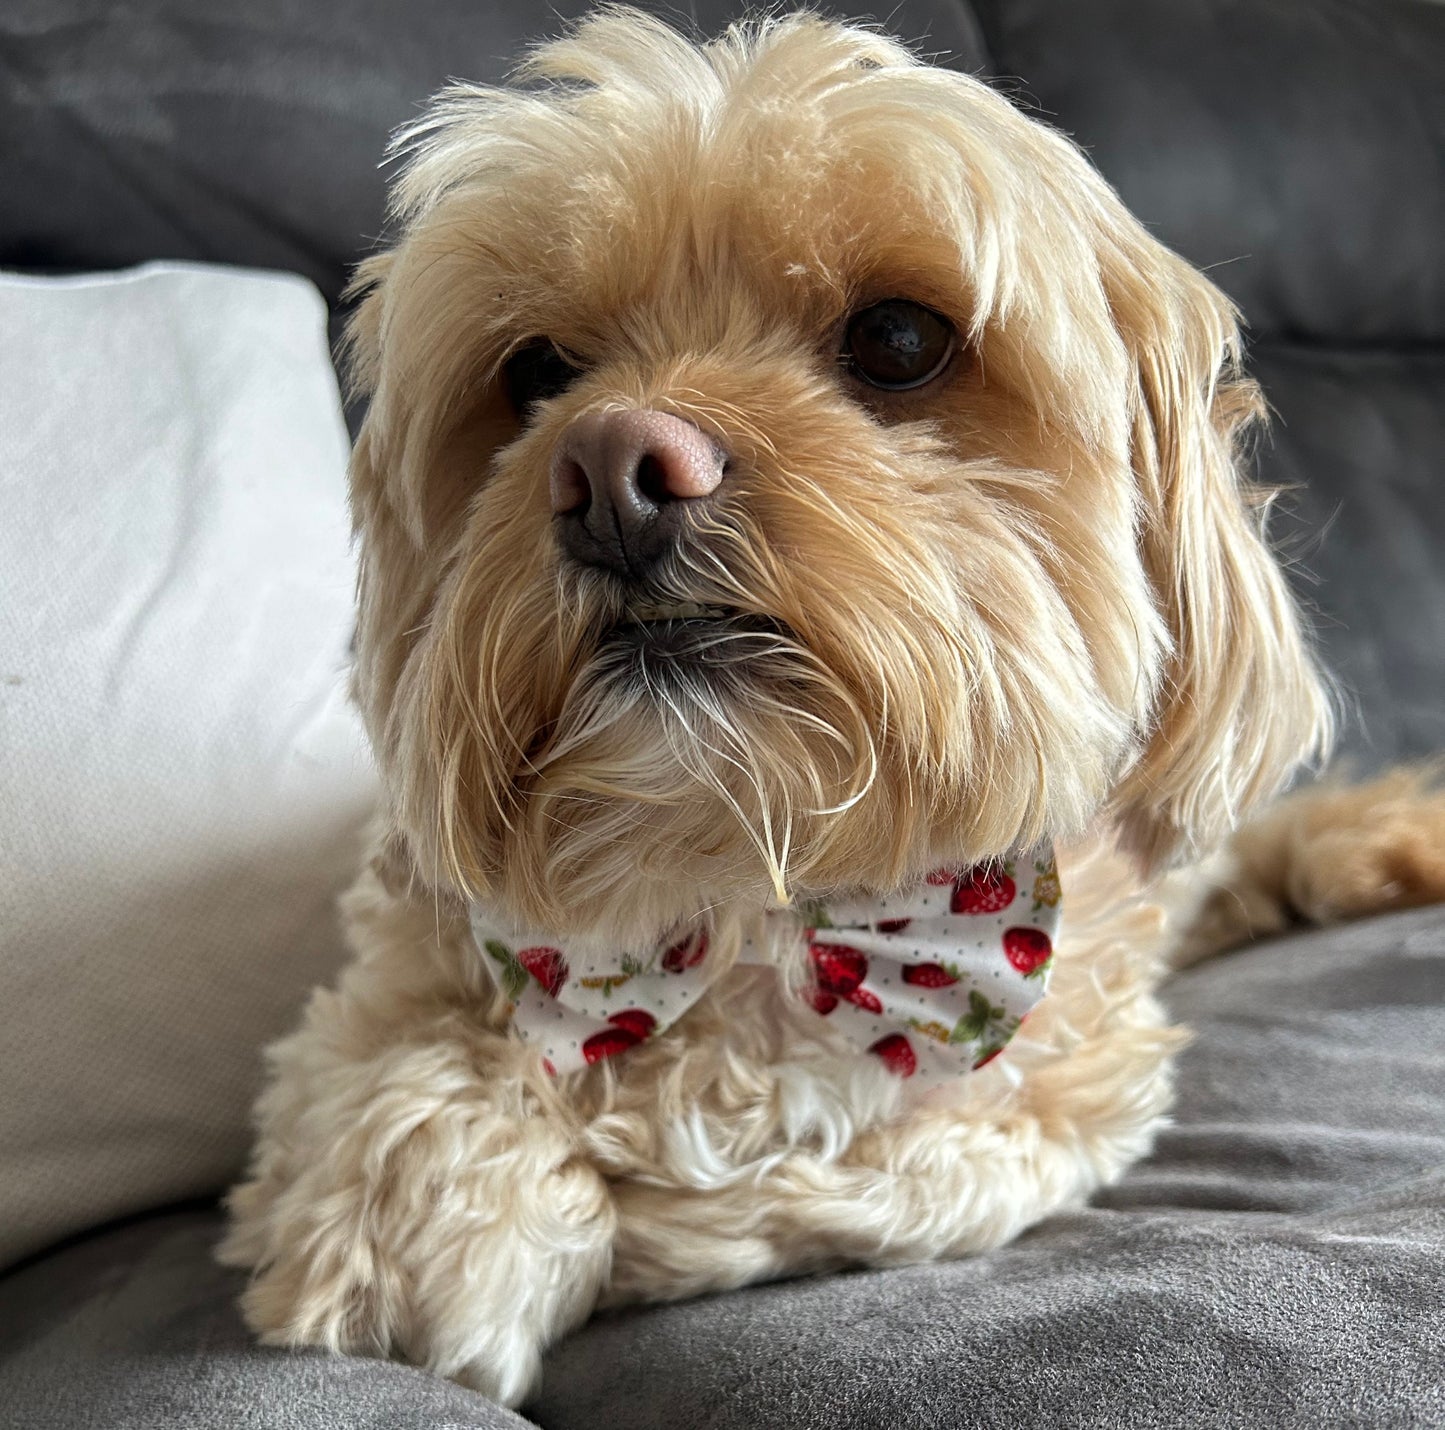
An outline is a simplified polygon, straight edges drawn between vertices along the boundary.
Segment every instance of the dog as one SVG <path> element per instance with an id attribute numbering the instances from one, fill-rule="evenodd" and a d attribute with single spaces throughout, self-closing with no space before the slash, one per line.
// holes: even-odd
<path id="1" fill-rule="evenodd" d="M 1213 284 L 1148 234 L 1073 145 L 974 78 L 933 67 L 881 34 L 803 14 L 752 21 L 700 45 L 644 14 L 609 8 L 538 50 L 508 88 L 453 86 L 399 140 L 395 245 L 362 264 L 349 340 L 355 387 L 370 400 L 350 472 L 360 562 L 356 689 L 386 789 L 371 856 L 342 908 L 356 959 L 271 1054 L 253 1166 L 233 1195 L 224 1261 L 252 1269 L 243 1312 L 265 1341 L 404 1357 L 515 1406 L 537 1382 L 543 1349 L 600 1305 L 677 1298 L 845 1264 L 882 1266 L 976 1253 L 1083 1199 L 1146 1153 L 1171 1101 L 1171 1061 L 1182 1040 L 1154 996 L 1169 966 L 1304 914 L 1322 919 L 1440 896 L 1445 823 L 1422 778 L 1303 793 L 1231 845 L 1230 834 L 1330 746 L 1332 702 L 1262 524 L 1269 497 L 1243 475 L 1240 448 L 1263 403 L 1241 368 L 1235 312 Z"/>

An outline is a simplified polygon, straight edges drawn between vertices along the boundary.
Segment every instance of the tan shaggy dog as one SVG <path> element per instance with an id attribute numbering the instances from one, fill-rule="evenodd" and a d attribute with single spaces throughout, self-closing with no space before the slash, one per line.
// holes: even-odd
<path id="1" fill-rule="evenodd" d="M 361 563 L 357 690 L 389 796 L 372 861 L 344 905 L 357 960 L 272 1053 L 253 1169 L 234 1195 L 226 1260 L 255 1269 L 244 1310 L 266 1341 L 404 1356 L 516 1404 L 536 1382 L 542 1350 L 601 1303 L 681 1296 L 819 1268 L 956 1256 L 996 1245 L 1110 1180 L 1146 1152 L 1170 1101 L 1171 1030 L 1153 993 L 1175 949 L 1228 943 L 1299 910 L 1319 918 L 1430 898 L 1445 884 L 1441 803 L 1411 779 L 1284 804 L 1215 887 L 1157 871 L 1206 856 L 1329 740 L 1329 707 L 1236 452 L 1261 397 L 1240 371 L 1232 307 L 1206 279 L 1151 238 L 1073 146 L 974 79 L 928 66 L 880 35 L 802 15 L 744 26 L 701 48 L 635 11 L 606 10 L 536 54 L 512 88 L 453 87 L 404 137 L 395 247 L 363 265 L 352 341 L 356 382 L 371 400 L 351 471 Z M 1050 841 L 1060 842 L 1065 912 L 1049 991 L 1001 1057 L 925 1094 L 842 1041 L 811 1006 L 802 919 L 764 911 L 846 891 L 885 895 L 941 865 L 961 869 Z M 656 946 L 680 928 L 706 929 L 710 988 L 680 1021 L 615 1059 L 554 1078 L 508 1022 L 511 1011 L 470 931 L 474 907 L 587 948 Z M 771 965 L 735 963 L 747 938 L 768 946 Z"/>

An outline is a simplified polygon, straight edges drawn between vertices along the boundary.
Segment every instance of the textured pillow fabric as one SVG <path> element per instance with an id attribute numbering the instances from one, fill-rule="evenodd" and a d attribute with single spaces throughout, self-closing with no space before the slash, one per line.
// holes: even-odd
<path id="1" fill-rule="evenodd" d="M 353 577 L 344 495 L 347 450 L 319 295 L 301 278 L 202 267 L 156 266 L 102 279 L 0 279 L 0 861 L 0 1264 L 105 1218 L 219 1187 L 244 1157 L 262 1044 L 290 1024 L 306 989 L 331 971 L 340 950 L 332 898 L 356 861 L 357 833 L 373 802 L 374 776 L 344 690 Z"/>

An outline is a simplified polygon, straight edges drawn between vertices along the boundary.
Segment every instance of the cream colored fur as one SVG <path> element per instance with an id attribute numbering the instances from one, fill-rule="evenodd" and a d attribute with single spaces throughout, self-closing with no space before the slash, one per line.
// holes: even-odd
<path id="1" fill-rule="evenodd" d="M 273 1054 L 253 1169 L 234 1195 L 226 1259 L 254 1270 L 244 1310 L 265 1340 L 403 1356 L 516 1404 L 535 1383 L 543 1349 L 600 1303 L 678 1297 L 815 1268 L 954 1256 L 992 1246 L 1113 1179 L 1147 1150 L 1170 1100 L 1171 1031 L 1153 993 L 1181 939 L 1164 908 L 1199 912 L 1204 893 L 1149 892 L 1149 870 L 1209 850 L 1328 740 L 1327 703 L 1234 451 L 1259 396 L 1238 370 L 1234 315 L 1209 282 L 1150 238 L 1072 146 L 972 79 L 928 67 L 879 35 L 802 15 L 742 28 L 703 48 L 630 11 L 606 11 L 538 54 L 512 89 L 454 88 L 404 139 L 396 245 L 363 267 L 353 341 L 357 381 L 372 401 L 352 469 L 362 560 L 357 686 L 389 794 L 373 861 L 344 905 L 356 961 Z M 732 968 L 678 1026 L 613 1063 L 555 1082 L 517 1039 L 466 929 L 474 899 L 563 936 L 652 939 L 705 914 L 721 969 L 770 894 L 891 887 L 941 862 L 969 863 L 1046 836 L 1064 841 L 1065 921 L 1051 990 L 1002 1058 L 923 1099 L 873 1061 L 852 1057 L 787 989 L 807 976 L 780 950 L 778 969 Z M 729 478 L 664 576 L 670 595 L 773 618 L 778 632 L 714 678 L 638 687 L 604 659 L 622 597 L 606 582 L 561 560 L 547 504 L 547 462 L 578 415 L 634 405 L 691 419 L 732 453 Z M 948 373 L 914 393 L 867 391 L 837 364 L 841 326 L 860 305 L 900 294 L 945 312 L 966 341 Z M 521 426 L 497 377 L 509 351 L 540 334 L 575 354 L 583 375 Z M 1340 909 L 1294 900 L 1309 915 L 1373 907 L 1367 877 Z"/>

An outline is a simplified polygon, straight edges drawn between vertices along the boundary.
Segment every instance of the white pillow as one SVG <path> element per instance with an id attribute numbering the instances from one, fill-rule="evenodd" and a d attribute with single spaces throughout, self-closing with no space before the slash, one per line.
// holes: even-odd
<path id="1" fill-rule="evenodd" d="M 356 866 L 359 827 L 372 807 L 375 779 L 345 688 L 353 579 L 345 504 L 347 441 L 326 341 L 326 308 L 313 287 L 295 276 L 159 263 L 119 275 L 49 280 L 0 275 L 0 1265 L 101 1220 L 219 1189 L 243 1162 L 262 1045 L 292 1024 L 307 988 L 332 972 L 340 953 L 332 899 Z"/>

